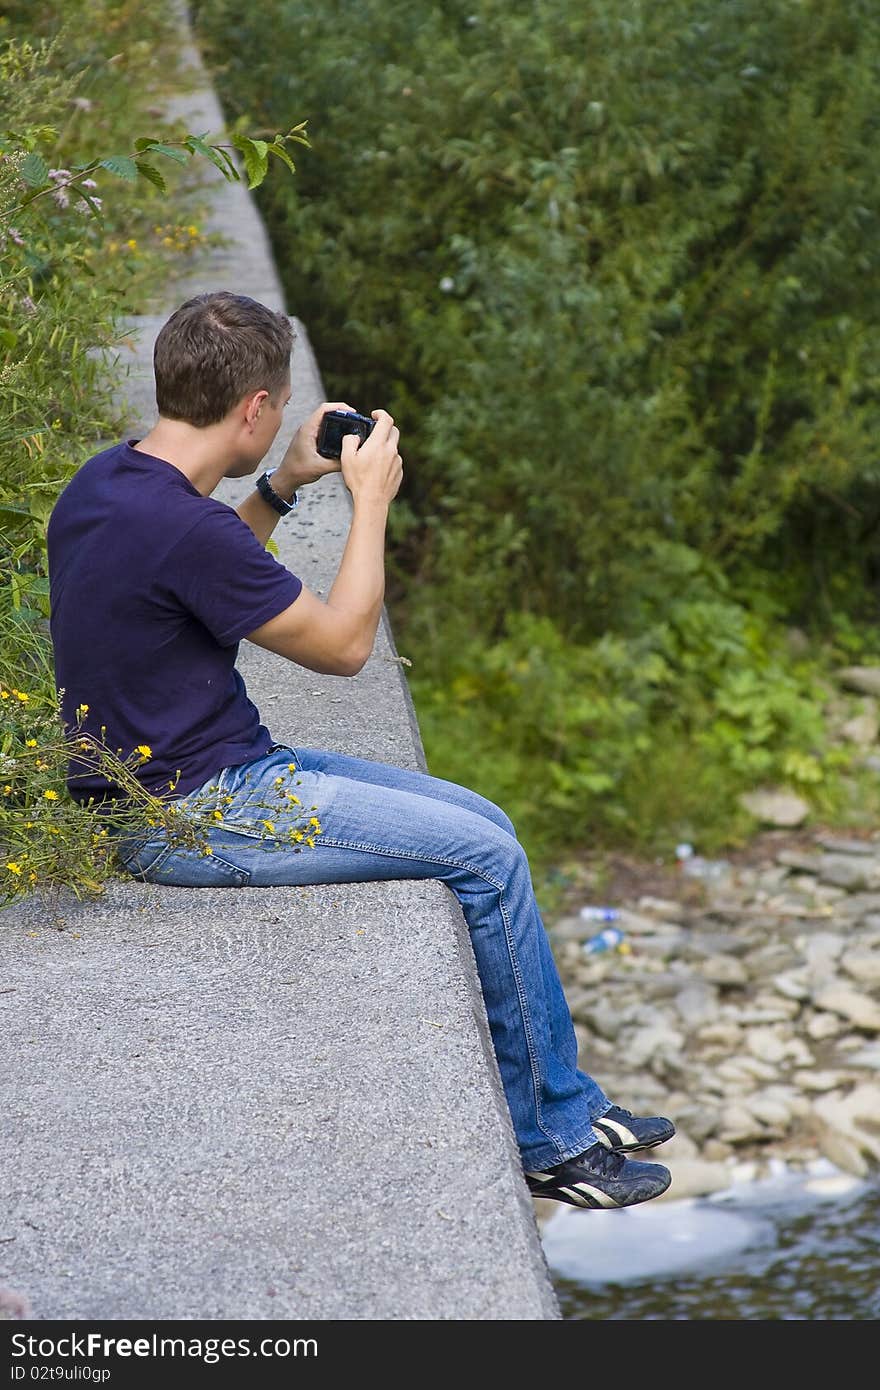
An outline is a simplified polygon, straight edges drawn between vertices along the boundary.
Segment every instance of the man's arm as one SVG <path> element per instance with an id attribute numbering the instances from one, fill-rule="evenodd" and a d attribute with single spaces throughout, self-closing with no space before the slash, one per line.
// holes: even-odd
<path id="1" fill-rule="evenodd" d="M 372 651 L 385 596 L 384 549 L 388 510 L 402 480 L 402 461 L 398 450 L 399 432 L 389 414 L 381 411 L 373 412 L 376 424 L 369 438 L 361 444 L 355 436 L 344 437 L 340 470 L 352 496 L 353 512 L 351 526 L 338 571 L 325 603 L 304 587 L 297 599 L 283 612 L 248 635 L 249 640 L 307 668 L 321 673 L 351 676 L 361 670 Z"/>

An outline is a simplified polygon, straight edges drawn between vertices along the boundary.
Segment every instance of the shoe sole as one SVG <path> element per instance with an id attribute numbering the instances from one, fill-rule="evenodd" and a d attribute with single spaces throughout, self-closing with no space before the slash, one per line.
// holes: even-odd
<path id="1" fill-rule="evenodd" d="M 529 1189 L 532 1196 L 536 1198 L 561 1201 L 579 1208 L 588 1210 L 597 1209 L 613 1210 L 641 1204 L 660 1196 L 667 1191 L 671 1183 L 671 1174 L 664 1186 L 653 1192 L 629 1201 L 619 1201 L 592 1184 L 584 1182 L 574 1183 L 548 1189 L 535 1189 L 529 1182 Z"/>

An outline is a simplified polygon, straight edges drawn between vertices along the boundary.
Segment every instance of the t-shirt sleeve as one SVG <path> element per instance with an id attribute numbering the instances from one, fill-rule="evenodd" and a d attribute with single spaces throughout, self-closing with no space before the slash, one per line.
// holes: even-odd
<path id="1" fill-rule="evenodd" d="M 220 504 L 208 510 L 168 554 L 163 581 L 182 604 L 200 620 L 221 646 L 232 646 L 261 625 L 281 613 L 295 601 L 302 589 L 302 581 L 283 566 L 263 547 L 246 524 L 232 508 Z"/>

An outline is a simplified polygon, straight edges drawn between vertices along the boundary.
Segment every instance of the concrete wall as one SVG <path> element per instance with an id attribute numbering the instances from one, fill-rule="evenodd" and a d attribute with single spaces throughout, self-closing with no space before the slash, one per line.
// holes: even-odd
<path id="1" fill-rule="evenodd" d="M 3 1038 L 0 1239 L 0 1282 L 26 1296 L 36 1319 L 553 1319 L 559 1316 L 495 1063 L 466 927 L 454 896 L 438 882 L 404 882 L 289 889 L 183 890 L 119 880 L 96 902 L 31 900 L 0 915 L 0 1032 Z M 243 642 L 239 663 L 251 695 L 277 740 L 320 745 L 421 769 L 425 755 L 388 621 L 365 668 L 354 680 L 316 675 Z M 250 194 L 210 172 L 211 228 L 227 237 L 226 246 L 203 253 L 153 316 L 132 320 L 125 389 L 132 436 L 144 433 L 153 420 L 152 342 L 167 313 L 192 292 L 227 287 L 287 312 L 268 242 Z M 281 559 L 315 591 L 326 593 L 338 566 L 350 515 L 348 493 L 337 476 L 307 489 L 295 514 L 275 530 Z M 325 395 L 305 328 L 296 322 L 292 402 L 276 450 Z M 220 132 L 223 117 L 185 29 L 181 37 L 199 82 L 175 110 L 190 130 Z M 250 487 L 237 481 L 216 495 L 234 504 Z"/>

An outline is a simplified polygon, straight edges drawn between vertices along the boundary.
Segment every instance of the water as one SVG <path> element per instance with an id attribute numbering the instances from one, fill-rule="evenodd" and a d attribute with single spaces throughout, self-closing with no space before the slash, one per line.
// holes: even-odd
<path id="1" fill-rule="evenodd" d="M 616 1212 L 582 1211 L 560 1206 L 542 1230 L 542 1239 L 563 1317 L 572 1320 L 876 1320 L 880 1315 L 880 1178 L 862 1182 L 825 1166 L 800 1179 L 786 1173 L 703 1199 L 664 1201 Z"/>

